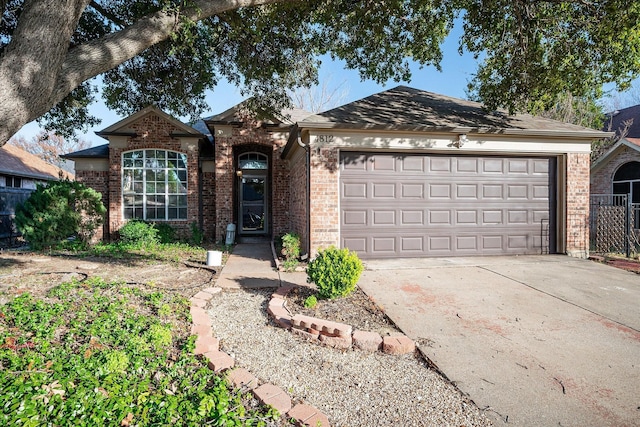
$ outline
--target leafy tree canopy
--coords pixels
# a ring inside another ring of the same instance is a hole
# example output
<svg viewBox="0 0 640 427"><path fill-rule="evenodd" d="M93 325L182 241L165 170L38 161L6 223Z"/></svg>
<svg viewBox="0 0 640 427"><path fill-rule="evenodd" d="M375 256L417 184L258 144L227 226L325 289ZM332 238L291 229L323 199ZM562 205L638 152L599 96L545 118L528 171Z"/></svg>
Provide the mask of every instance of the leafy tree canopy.
<svg viewBox="0 0 640 427"><path fill-rule="evenodd" d="M438 68L442 57L441 44L459 17L465 25L459 48L475 54L480 63L468 87L471 95L485 103L488 109L504 107L512 112L526 110L533 105L553 105L558 94L567 92L579 97L598 98L603 84L611 81L623 90L640 71L640 3L623 0L348 0L0 0L2 19L0 26L0 144L4 142L23 125L35 119L66 134L98 121L86 110L100 92L109 107L124 115L152 103L175 115L196 118L205 108L204 93L224 78L237 85L245 96L252 96L261 108L279 108L289 103L286 91L316 83L320 55L343 59L349 68L358 69L362 78L378 81L411 79L408 60Z"/></svg>

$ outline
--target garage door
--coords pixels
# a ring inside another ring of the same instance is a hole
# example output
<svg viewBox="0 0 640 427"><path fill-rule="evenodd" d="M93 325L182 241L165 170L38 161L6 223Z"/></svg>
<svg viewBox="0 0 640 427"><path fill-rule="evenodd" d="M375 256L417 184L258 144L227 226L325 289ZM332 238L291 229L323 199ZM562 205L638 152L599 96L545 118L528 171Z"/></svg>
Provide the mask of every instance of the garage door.
<svg viewBox="0 0 640 427"><path fill-rule="evenodd" d="M556 162L554 158L518 157L419 155L342 152L340 158L341 246L357 251L362 258L492 255L515 254L538 254L552 252L554 247L553 200Z"/></svg>

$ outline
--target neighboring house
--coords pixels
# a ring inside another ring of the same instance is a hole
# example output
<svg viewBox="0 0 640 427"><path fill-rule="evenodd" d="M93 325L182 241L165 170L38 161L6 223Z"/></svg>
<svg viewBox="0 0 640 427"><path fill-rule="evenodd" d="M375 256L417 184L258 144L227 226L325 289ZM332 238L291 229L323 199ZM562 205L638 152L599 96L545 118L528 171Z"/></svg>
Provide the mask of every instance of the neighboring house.
<svg viewBox="0 0 640 427"><path fill-rule="evenodd" d="M62 178L73 179L73 174L47 163L38 157L10 144L6 144L0 148L0 238L5 238L15 234L12 223L16 206L26 200L37 185Z"/></svg>
<svg viewBox="0 0 640 427"><path fill-rule="evenodd" d="M75 161L77 179L101 192L110 211L104 234L111 237L130 218L169 222L184 235L195 222L210 240L223 240L228 223L236 224L239 238L276 236L293 230L301 235L304 248L313 255L320 249L332 245L354 249L364 258L561 253L584 257L588 252L589 162L591 140L609 135L599 131L527 115L509 116L500 112L486 113L479 104L401 86L305 119L299 110L285 118L258 121L243 113L241 106L205 120L193 129L151 106L99 132L110 143L64 156Z"/></svg>
<svg viewBox="0 0 640 427"><path fill-rule="evenodd" d="M616 132L616 137L620 139L591 164L591 194L631 194L632 203L640 203L640 104L616 111L608 115L604 128L611 131Z"/></svg>

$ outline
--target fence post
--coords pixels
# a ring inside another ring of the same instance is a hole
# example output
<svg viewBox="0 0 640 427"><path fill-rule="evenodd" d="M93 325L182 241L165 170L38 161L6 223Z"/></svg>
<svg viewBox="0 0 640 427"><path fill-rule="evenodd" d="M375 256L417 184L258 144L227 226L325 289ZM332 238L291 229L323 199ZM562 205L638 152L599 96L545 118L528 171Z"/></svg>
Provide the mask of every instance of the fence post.
<svg viewBox="0 0 640 427"><path fill-rule="evenodd" d="M626 211L625 220L625 254L628 259L630 256L630 249L631 227L631 193L626 196L625 211Z"/></svg>

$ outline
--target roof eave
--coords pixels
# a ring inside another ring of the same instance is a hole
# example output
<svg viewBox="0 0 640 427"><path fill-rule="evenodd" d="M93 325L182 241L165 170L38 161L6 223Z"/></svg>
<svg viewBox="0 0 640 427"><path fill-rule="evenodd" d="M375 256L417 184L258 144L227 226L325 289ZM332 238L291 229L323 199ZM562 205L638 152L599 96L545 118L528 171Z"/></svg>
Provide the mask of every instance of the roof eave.
<svg viewBox="0 0 640 427"><path fill-rule="evenodd" d="M537 129L501 128L453 126L402 125L384 124L363 124L328 122L299 122L298 127L308 129L334 129L357 130L375 130L392 131L415 132L459 133L478 134L494 134L507 135L530 136L565 137L576 137L582 139L600 139L612 136L614 132L606 132L594 130L575 131L569 130Z"/></svg>

